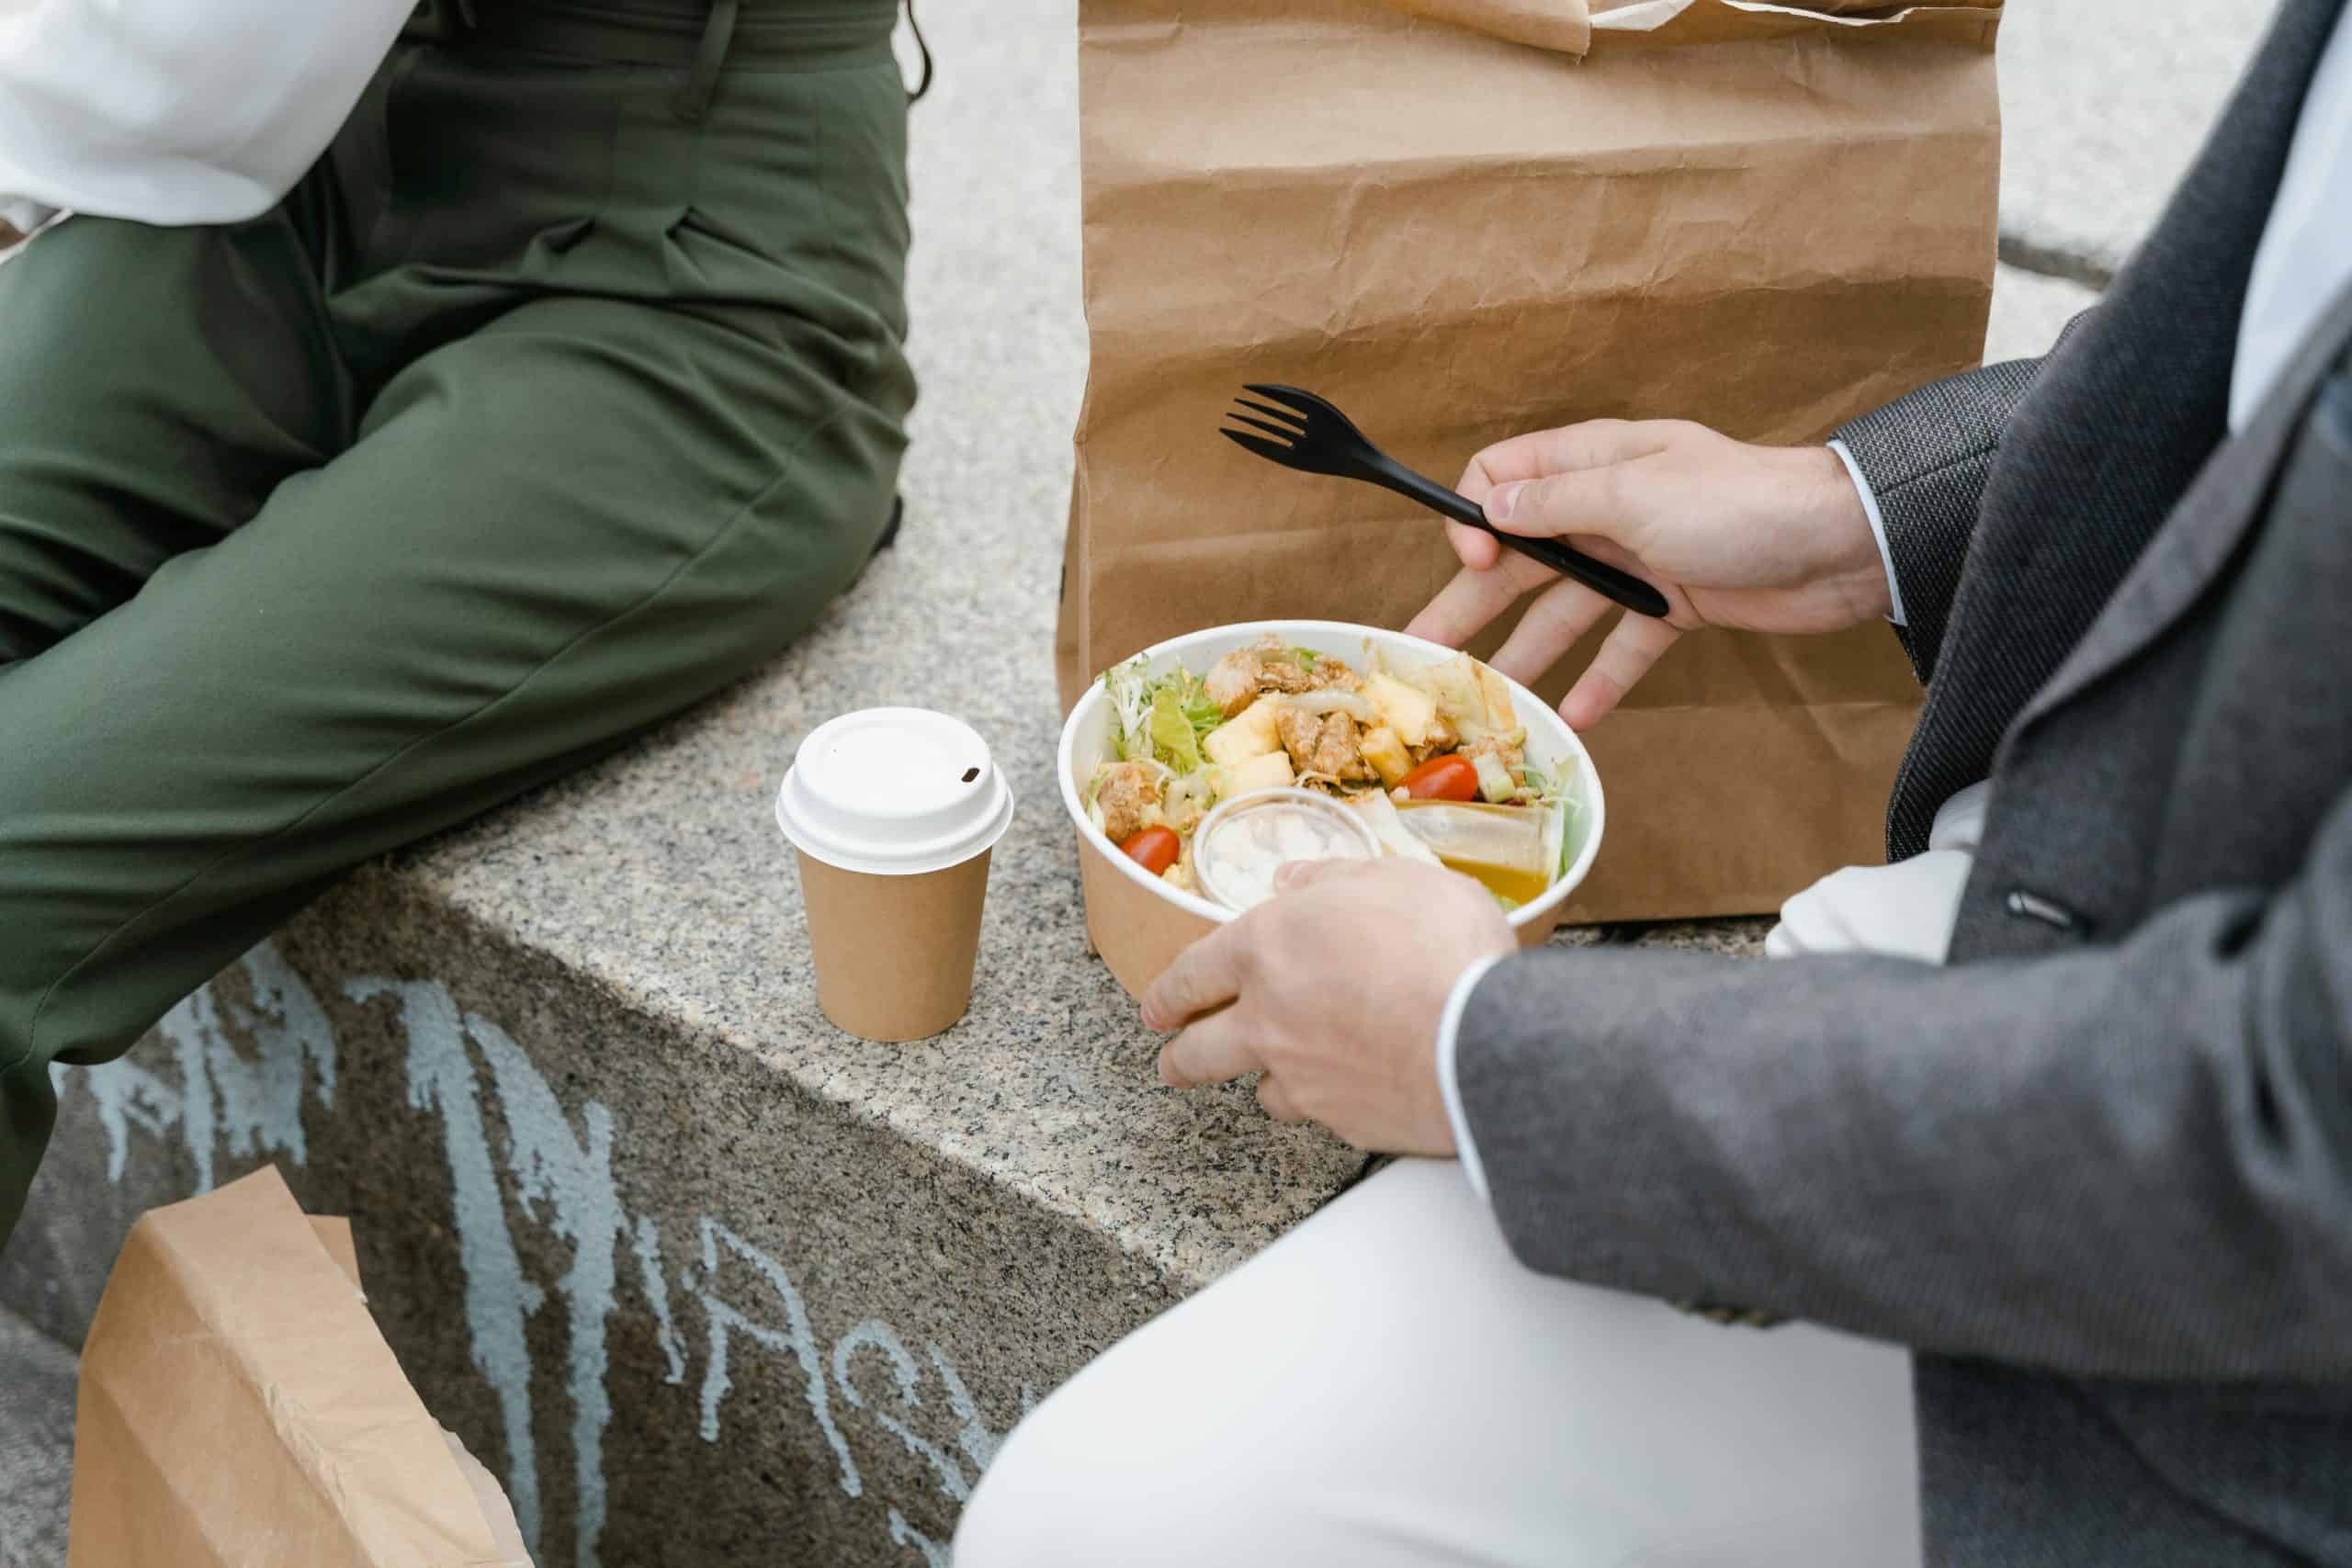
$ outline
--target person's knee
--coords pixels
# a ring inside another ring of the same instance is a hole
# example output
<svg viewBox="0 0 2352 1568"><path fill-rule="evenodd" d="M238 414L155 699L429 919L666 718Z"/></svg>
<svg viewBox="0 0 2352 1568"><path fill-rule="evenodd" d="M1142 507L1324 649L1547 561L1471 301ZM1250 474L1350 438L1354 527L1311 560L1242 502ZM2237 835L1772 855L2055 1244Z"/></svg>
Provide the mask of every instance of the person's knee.
<svg viewBox="0 0 2352 1568"><path fill-rule="evenodd" d="M964 1511L954 1543L956 1568L1248 1568L1298 1560L1284 1543L1344 1536L1345 1522L1322 1517L1332 1489L1317 1470L1317 1445L1253 1404L1245 1391L1221 1382L1214 1366L1192 1364L1196 1400L1172 1393L1162 1378L1171 1371L1132 1341L1114 1349L1039 1407L1015 1429L993 1459Z"/></svg>
<svg viewBox="0 0 2352 1568"><path fill-rule="evenodd" d="M1069 1423L1050 1401L1018 1426L990 1462L963 1512L954 1540L956 1568L1082 1568L1120 1560L1107 1514L1121 1507L1123 1499L1105 1497L1097 1478L1072 1475L1067 1458L1071 1441L1084 1441L1069 1431Z"/></svg>
<svg viewBox="0 0 2352 1568"><path fill-rule="evenodd" d="M80 1066L94 1066L120 1056L144 1029L125 1026L119 1021L119 992L106 988L104 975L92 975L80 951L45 931L31 916L22 924L11 924L18 899L0 890L0 930L28 931L26 941L0 943L0 1071L63 1060Z"/></svg>
<svg viewBox="0 0 2352 1568"><path fill-rule="evenodd" d="M1105 1385L1099 1378L1049 1400L1016 1428L992 1461L964 1511L954 1543L957 1568L1175 1568L1221 1561L1232 1568L1231 1547L1253 1535L1250 1503L1214 1454L1156 1441L1149 1401L1119 1397L1143 1391Z"/></svg>

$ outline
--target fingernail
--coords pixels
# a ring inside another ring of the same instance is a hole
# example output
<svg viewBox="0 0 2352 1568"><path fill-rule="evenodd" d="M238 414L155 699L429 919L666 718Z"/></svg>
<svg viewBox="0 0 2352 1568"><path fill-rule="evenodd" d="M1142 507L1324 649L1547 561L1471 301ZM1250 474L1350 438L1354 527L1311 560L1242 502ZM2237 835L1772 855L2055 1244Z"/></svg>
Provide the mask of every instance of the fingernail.
<svg viewBox="0 0 2352 1568"><path fill-rule="evenodd" d="M1307 867L1306 863L1288 862L1279 865L1273 878L1275 886L1279 889L1287 889L1295 886L1306 875Z"/></svg>
<svg viewBox="0 0 2352 1568"><path fill-rule="evenodd" d="M1508 522L1515 510L1526 482L1522 481L1498 487L1490 492L1484 504L1484 509L1489 521L1498 525Z"/></svg>

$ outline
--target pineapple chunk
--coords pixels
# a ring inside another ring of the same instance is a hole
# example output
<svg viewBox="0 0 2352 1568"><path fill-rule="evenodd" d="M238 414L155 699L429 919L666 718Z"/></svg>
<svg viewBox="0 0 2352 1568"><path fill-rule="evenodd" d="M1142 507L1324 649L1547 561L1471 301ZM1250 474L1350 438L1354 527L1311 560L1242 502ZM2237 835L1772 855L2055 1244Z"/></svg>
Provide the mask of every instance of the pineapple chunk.
<svg viewBox="0 0 2352 1568"><path fill-rule="evenodd" d="M1499 673L1480 662L1476 667L1487 727L1497 736L1508 736L1520 728L1509 683Z"/></svg>
<svg viewBox="0 0 2352 1568"><path fill-rule="evenodd" d="M1423 672L1423 683L1434 695L1436 712L1451 724L1464 741L1477 738L1486 732L1487 702L1479 679L1477 663L1466 655L1459 655Z"/></svg>
<svg viewBox="0 0 2352 1568"><path fill-rule="evenodd" d="M1384 786L1396 786L1414 765L1409 750L1396 730L1385 724L1364 732L1360 740L1360 750L1377 773Z"/></svg>
<svg viewBox="0 0 2352 1568"><path fill-rule="evenodd" d="M1230 798L1261 790L1287 787L1295 783L1295 775L1287 752L1278 749L1263 756L1253 758L1226 771L1219 794L1221 798Z"/></svg>
<svg viewBox="0 0 2352 1568"><path fill-rule="evenodd" d="M1231 768L1282 749L1275 724L1276 706L1261 696L1238 715L1210 731L1203 742L1205 754L1212 762Z"/></svg>
<svg viewBox="0 0 2352 1568"><path fill-rule="evenodd" d="M1363 694L1374 705L1385 726L1393 731L1407 748L1423 745L1437 716L1437 705L1429 694L1383 671L1375 671L1365 677Z"/></svg>

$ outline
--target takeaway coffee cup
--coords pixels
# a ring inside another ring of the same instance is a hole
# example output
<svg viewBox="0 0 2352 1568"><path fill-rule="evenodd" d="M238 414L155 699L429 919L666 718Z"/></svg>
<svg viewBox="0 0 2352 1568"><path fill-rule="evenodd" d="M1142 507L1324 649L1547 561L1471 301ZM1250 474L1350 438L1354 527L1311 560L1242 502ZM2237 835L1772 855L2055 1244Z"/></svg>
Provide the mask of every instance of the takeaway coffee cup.
<svg viewBox="0 0 2352 1568"><path fill-rule="evenodd" d="M798 854L820 1009L838 1027L867 1040L896 1043L925 1039L950 1028L967 1010L992 848L1012 821L1014 799L980 736L959 719L922 708L876 708L842 715L804 739L778 792L776 823Z"/></svg>

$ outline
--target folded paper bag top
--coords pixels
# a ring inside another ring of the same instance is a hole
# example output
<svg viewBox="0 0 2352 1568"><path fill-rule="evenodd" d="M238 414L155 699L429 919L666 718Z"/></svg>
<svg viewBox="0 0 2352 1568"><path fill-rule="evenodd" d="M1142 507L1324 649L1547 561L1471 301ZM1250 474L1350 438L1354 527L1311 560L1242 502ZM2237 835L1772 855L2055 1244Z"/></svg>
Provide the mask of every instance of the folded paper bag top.
<svg viewBox="0 0 2352 1568"><path fill-rule="evenodd" d="M1591 26L1586 0L1393 0L1400 8L1412 13L1530 46L1580 56L1588 51Z"/></svg>
<svg viewBox="0 0 2352 1568"><path fill-rule="evenodd" d="M1589 53L1594 32L1645 32L1657 30L1702 5L1719 6L1751 16L1781 16L1854 26L1878 26L1902 22L1917 11L1943 9L1984 11L2000 9L2004 0L1937 0L1917 6L1889 6L1882 0L1815 0L1810 4L1758 0L1390 0L1406 12L1532 47L1575 56Z"/></svg>
<svg viewBox="0 0 2352 1568"><path fill-rule="evenodd" d="M179 1568L208 1563L530 1568L506 1501L427 1412L376 1327L357 1286L347 1229L305 1217L275 1168L266 1168L206 1196L151 1211L135 1224L109 1279L82 1356L69 1542L69 1568Z"/></svg>

